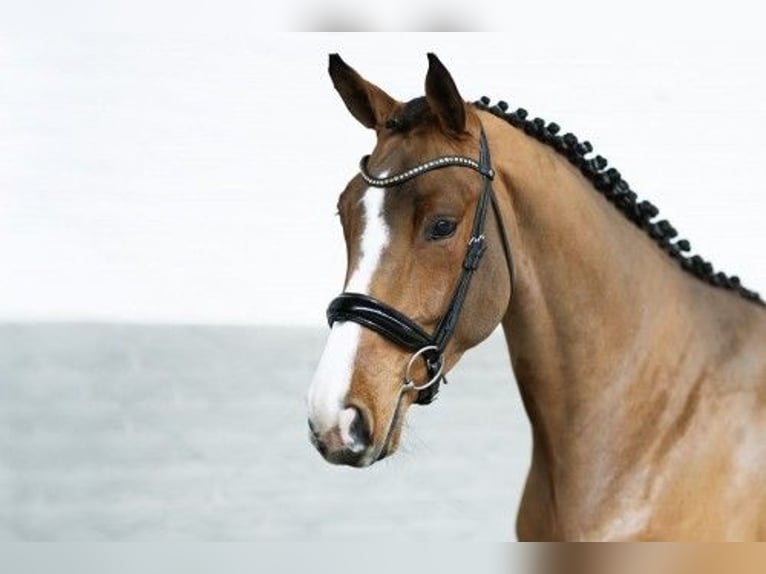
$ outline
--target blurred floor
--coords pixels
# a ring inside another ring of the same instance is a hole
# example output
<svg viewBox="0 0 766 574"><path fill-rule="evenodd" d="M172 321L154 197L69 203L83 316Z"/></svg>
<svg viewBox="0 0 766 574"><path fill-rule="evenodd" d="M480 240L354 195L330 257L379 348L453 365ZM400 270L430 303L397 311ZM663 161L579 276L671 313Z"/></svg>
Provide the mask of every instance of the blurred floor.
<svg viewBox="0 0 766 574"><path fill-rule="evenodd" d="M402 450L393 457L364 471L327 465L307 442L304 395L324 341L325 331L285 328L168 326L76 325L0 325L0 540L221 540L396 537L407 538L498 540L513 538L515 514L529 459L529 432L509 366L504 342L498 333L464 358L434 406L410 409Z"/></svg>

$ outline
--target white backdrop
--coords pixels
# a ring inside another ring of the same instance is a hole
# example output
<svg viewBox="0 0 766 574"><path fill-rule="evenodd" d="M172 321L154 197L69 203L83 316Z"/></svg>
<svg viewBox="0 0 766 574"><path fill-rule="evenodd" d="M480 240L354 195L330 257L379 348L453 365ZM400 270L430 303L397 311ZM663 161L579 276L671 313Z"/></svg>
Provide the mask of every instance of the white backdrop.
<svg viewBox="0 0 766 574"><path fill-rule="evenodd" d="M696 11L692 22L684 14L632 9L633 13L609 14L577 26L566 18L545 23L543 6L508 33L473 35L341 35L263 34L252 29L252 13L237 22L186 14L178 21L172 9L154 12L147 6L127 15L61 11L40 18L28 7L2 22L0 102L0 320L100 320L111 321L323 324L325 303L340 290L345 258L339 224L334 216L336 196L354 172L359 157L370 150L374 138L348 115L326 75L327 52L338 51L360 72L402 100L422 94L427 51L435 51L448 66L467 100L486 94L519 105L592 141L643 198L651 199L703 255L756 290L766 291L766 268L762 254L766 197L761 175L764 152L766 79L761 60L766 41L755 29L755 13ZM100 19L97 27L85 15Z"/></svg>

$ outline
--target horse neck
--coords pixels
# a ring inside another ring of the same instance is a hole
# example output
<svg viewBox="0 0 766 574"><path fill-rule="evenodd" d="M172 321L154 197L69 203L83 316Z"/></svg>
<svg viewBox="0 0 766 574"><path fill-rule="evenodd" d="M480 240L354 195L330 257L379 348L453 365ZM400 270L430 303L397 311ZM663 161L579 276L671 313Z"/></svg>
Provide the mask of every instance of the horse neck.
<svg viewBox="0 0 766 574"><path fill-rule="evenodd" d="M536 448L543 447L550 459L563 460L565 451L571 454L584 447L573 443L582 440L588 449L610 432L639 435L645 420L634 411L650 415L650 405L644 413L641 401L672 400L668 393L687 394L683 381L673 383L673 374L689 367L691 357L674 354L674 350L693 340L695 331L705 319L695 307L697 295L712 290L686 274L644 234L594 189L565 158L510 126L488 119L493 159L511 203L509 214L517 276L511 304L503 323L516 378L533 428ZM636 397L631 412L621 407Z"/></svg>

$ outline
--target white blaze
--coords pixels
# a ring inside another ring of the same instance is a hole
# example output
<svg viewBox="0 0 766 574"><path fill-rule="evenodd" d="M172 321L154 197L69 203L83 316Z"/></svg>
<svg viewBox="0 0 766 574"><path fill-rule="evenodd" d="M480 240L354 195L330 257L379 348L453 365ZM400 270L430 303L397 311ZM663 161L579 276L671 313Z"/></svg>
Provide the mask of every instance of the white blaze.
<svg viewBox="0 0 766 574"><path fill-rule="evenodd" d="M342 422L348 427L353 420L341 415L346 397L350 387L354 364L361 332L361 326L350 321L334 323L308 392L309 417L318 432L324 433ZM389 230L384 218L384 189L376 188L368 188L364 193L361 201L363 213L364 225L360 241L360 254L358 262L346 286L346 291L367 294L373 277L379 265L381 256L389 241ZM345 439L348 434L348 429L340 429ZM387 177L384 173L379 177Z"/></svg>
<svg viewBox="0 0 766 574"><path fill-rule="evenodd" d="M346 291L367 294L374 274L378 267L382 253L389 241L389 230L384 218L384 188L368 188L362 198L363 213L365 224L360 241L360 255L358 263L346 286ZM387 177L383 175L379 177Z"/></svg>

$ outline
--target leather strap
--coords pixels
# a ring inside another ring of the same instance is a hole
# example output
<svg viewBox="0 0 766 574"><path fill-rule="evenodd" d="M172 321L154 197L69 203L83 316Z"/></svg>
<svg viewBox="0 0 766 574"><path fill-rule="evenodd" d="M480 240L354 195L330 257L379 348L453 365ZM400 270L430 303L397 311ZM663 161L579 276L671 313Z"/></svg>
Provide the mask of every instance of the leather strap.
<svg viewBox="0 0 766 574"><path fill-rule="evenodd" d="M370 156L366 155L361 160L359 166L361 176L370 186L383 188L390 187L404 183L427 172L451 166L467 167L479 172L485 177L492 179L494 176L494 172L490 166L464 156L446 156L426 162L403 172L390 177L378 178L371 175L368 170L367 165Z"/></svg>
<svg viewBox="0 0 766 574"><path fill-rule="evenodd" d="M400 346L414 352L426 346L433 344L431 337L421 327L397 310L368 295L350 292L344 292L332 301L327 310L327 318L330 325L337 321L353 321L374 331Z"/></svg>

